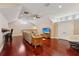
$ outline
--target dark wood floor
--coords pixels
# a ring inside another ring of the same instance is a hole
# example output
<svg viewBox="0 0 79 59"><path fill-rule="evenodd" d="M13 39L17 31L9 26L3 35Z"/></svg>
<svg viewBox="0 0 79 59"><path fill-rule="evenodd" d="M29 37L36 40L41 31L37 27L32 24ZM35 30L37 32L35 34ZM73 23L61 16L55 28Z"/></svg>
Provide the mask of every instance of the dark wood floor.
<svg viewBox="0 0 79 59"><path fill-rule="evenodd" d="M43 40L43 44L44 42L43 46L38 46L40 47L35 48L27 43L28 42L23 41L22 37L15 37L14 39L13 37L13 42L11 46L9 43L5 45L3 50L0 54L2 56L79 56L79 51L77 51L71 48L68 48L69 44L69 42L64 40L57 39L53 39Z"/></svg>

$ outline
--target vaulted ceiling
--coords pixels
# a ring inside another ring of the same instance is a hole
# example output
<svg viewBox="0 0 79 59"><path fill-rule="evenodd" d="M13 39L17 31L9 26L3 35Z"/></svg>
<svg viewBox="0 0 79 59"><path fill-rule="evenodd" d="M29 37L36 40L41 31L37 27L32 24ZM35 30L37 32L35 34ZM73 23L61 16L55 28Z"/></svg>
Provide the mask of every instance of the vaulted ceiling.
<svg viewBox="0 0 79 59"><path fill-rule="evenodd" d="M21 16L22 15L24 11L29 12L30 16L31 14L34 15L36 14L37 15L43 16L56 17L61 17L62 16L71 14L79 12L79 4L77 3L13 3L15 4L11 3L5 3L7 4L3 3L5 4L0 4L0 13L1 13L5 16L8 21L11 21L16 18ZM28 14L25 16L28 17ZM61 7L61 8L60 9L60 7Z"/></svg>

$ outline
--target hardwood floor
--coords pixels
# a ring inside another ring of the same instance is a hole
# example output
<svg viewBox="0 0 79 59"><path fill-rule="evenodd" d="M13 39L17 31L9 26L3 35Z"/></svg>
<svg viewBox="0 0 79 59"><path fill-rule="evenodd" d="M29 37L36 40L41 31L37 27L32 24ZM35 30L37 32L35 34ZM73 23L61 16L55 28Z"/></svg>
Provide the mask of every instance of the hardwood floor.
<svg viewBox="0 0 79 59"><path fill-rule="evenodd" d="M27 43L28 42L23 41L22 37L15 37L14 39L13 37L13 42L11 46L9 43L4 46L3 50L0 54L2 56L79 56L79 52L71 48L69 48L69 42L64 40L58 39L60 40L56 39L51 39L43 40L43 46L38 46L40 47L35 48Z"/></svg>

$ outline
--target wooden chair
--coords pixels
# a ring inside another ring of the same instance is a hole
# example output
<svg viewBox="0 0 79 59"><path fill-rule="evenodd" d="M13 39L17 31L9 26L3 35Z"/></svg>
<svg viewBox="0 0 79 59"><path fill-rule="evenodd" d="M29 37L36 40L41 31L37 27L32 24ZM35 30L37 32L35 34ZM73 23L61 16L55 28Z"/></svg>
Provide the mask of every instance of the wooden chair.
<svg viewBox="0 0 79 59"><path fill-rule="evenodd" d="M6 34L5 37L5 42L6 42L10 41L10 45L12 43L12 39L13 29L11 29L11 32Z"/></svg>

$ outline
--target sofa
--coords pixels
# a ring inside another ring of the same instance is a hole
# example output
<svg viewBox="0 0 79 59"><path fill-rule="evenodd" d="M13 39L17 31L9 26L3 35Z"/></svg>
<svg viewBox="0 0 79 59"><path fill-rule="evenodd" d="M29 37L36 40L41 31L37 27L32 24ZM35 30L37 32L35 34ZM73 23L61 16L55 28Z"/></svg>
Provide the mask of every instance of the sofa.
<svg viewBox="0 0 79 59"><path fill-rule="evenodd" d="M70 35L72 36L67 36L66 39L67 40L70 42L70 46L75 49L78 49L79 51L79 35Z"/></svg>
<svg viewBox="0 0 79 59"><path fill-rule="evenodd" d="M29 44L33 44L32 43L33 36L32 38L33 33L37 33L37 30L35 29L26 29L22 31L23 33L23 39L29 43Z"/></svg>

